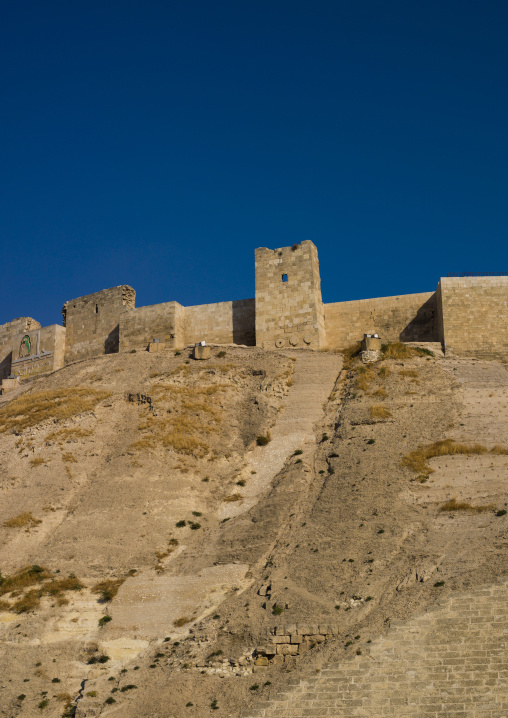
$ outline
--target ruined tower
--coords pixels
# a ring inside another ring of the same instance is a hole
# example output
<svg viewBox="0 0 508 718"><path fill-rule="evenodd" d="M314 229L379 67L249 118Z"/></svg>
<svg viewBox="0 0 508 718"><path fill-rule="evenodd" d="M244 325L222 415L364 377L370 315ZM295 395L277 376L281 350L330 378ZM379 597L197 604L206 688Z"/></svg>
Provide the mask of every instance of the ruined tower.
<svg viewBox="0 0 508 718"><path fill-rule="evenodd" d="M265 348L301 348L322 349L326 348L326 338L317 249L311 240L305 240L300 244L276 249L258 248L255 252L255 284L256 344Z"/></svg>

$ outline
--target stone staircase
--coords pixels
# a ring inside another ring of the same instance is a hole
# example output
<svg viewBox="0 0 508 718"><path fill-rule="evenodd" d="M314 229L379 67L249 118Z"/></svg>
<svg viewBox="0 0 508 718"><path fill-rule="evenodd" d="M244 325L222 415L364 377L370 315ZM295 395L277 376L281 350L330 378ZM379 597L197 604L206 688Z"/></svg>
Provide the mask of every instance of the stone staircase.
<svg viewBox="0 0 508 718"><path fill-rule="evenodd" d="M245 714L245 718L355 718L359 717L380 718L386 716L401 718L508 718L508 580L497 584L450 596L435 608L407 622L393 623L387 634L368 645L358 645L359 655L341 665L331 665L313 676L294 681L286 692L278 694L270 701Z"/></svg>

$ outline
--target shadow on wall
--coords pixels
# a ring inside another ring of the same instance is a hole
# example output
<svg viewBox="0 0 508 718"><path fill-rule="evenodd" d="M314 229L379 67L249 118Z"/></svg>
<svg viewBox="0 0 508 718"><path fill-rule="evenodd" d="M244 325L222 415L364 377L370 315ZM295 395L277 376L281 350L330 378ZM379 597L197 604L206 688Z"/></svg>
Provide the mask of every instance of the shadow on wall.
<svg viewBox="0 0 508 718"><path fill-rule="evenodd" d="M251 346L255 346L256 342L255 335L255 299L242 300L232 301L232 325L233 343Z"/></svg>
<svg viewBox="0 0 508 718"><path fill-rule="evenodd" d="M110 332L105 341L104 348L105 354L115 353L119 353L119 325L118 325Z"/></svg>
<svg viewBox="0 0 508 718"><path fill-rule="evenodd" d="M0 380L6 378L10 375L11 371L12 352L10 352L4 359L0 361Z"/></svg>
<svg viewBox="0 0 508 718"><path fill-rule="evenodd" d="M435 292L418 310L416 315L401 332L399 339L404 342L418 341L439 342L439 336L437 318L437 298Z"/></svg>

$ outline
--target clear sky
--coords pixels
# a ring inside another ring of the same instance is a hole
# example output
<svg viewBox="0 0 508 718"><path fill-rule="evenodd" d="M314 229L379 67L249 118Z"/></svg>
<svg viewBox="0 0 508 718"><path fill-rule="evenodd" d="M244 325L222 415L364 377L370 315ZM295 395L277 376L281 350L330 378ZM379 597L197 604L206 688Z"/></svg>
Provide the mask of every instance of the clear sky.
<svg viewBox="0 0 508 718"><path fill-rule="evenodd" d="M497 0L384 0L84 0L17 0L2 3L0 30L0 324L26 314L45 324L60 323L63 302L114 285L129 284L137 290L137 306L173 300L189 305L254 296L254 248L286 246L310 238L319 249L324 302L434 290L440 276L459 271L508 271L507 229L508 147L508 2Z"/></svg>

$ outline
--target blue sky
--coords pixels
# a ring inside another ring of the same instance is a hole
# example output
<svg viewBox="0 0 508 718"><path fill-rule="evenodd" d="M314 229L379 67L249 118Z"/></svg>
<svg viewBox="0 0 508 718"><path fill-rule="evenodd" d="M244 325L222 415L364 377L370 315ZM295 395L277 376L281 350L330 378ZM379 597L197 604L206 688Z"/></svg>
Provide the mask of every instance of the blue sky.
<svg viewBox="0 0 508 718"><path fill-rule="evenodd" d="M323 295L326 302L433 290L442 274L464 271L508 271L507 227L508 147L508 2L409 1L187 0L18 1L3 4L0 26L0 324L26 314L46 324L61 322L61 305L67 300L111 286L130 283L137 291L137 306L172 300L188 305L254 296L254 247L283 247L310 238L319 249Z"/></svg>

